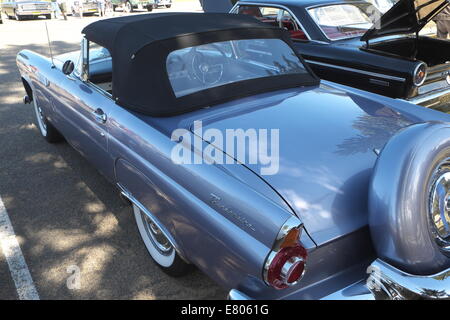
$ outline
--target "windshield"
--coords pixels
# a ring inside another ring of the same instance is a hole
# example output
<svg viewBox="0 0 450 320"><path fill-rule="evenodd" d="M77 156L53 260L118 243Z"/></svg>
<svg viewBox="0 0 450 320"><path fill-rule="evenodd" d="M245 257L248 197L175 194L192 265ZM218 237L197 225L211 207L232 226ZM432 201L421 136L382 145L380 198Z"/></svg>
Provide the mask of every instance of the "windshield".
<svg viewBox="0 0 450 320"><path fill-rule="evenodd" d="M252 40L238 40L214 43L181 49L170 53L167 59L166 66L172 88L177 98L211 88L242 81L273 76L292 74L308 74L300 59L286 43L279 39L254 39Z"/></svg>
<svg viewBox="0 0 450 320"><path fill-rule="evenodd" d="M361 36L367 32L373 25L374 21L378 21L382 14L372 5L368 3L360 3L358 4L340 4L311 8L307 10L319 27L327 37L329 40L337 40L351 38Z"/></svg>

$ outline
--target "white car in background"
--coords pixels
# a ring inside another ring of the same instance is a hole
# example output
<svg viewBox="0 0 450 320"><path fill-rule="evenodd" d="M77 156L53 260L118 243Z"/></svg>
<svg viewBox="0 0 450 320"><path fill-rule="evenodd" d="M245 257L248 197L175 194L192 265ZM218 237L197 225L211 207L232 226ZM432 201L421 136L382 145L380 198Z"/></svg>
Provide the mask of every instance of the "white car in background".
<svg viewBox="0 0 450 320"><path fill-rule="evenodd" d="M73 16L78 15L81 13L85 16L89 15L93 15L98 12L98 6L96 1L92 0L67 0L66 3L66 10L68 14L72 14Z"/></svg>
<svg viewBox="0 0 450 320"><path fill-rule="evenodd" d="M172 5L172 0L155 0L154 8L156 9L156 8L165 6L166 8L170 8Z"/></svg>

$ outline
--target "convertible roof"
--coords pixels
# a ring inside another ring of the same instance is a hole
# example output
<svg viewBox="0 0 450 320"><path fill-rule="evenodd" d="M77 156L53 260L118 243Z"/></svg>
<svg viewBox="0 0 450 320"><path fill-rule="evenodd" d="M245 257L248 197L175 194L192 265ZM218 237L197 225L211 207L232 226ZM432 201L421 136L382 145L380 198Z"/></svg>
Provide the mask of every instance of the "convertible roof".
<svg viewBox="0 0 450 320"><path fill-rule="evenodd" d="M285 76L281 79L265 78L208 89L178 98L173 91L166 69L166 61L169 54L175 50L192 47L204 44L224 41L246 39L282 39L294 50L288 32L261 22L251 16L216 13L158 13L107 19L95 22L84 28L82 32L86 38L108 49L112 57L113 71L113 98L120 106L152 116L169 116L194 110L233 99L276 89L310 84L317 84L319 80L311 73L305 76L293 75Z"/></svg>
<svg viewBox="0 0 450 320"><path fill-rule="evenodd" d="M112 54L120 48L122 54L126 48L129 57L143 47L154 42L185 36L192 34L207 33L230 30L242 30L248 28L266 30L276 28L260 22L253 18L245 15L233 15L217 13L157 13L155 14L146 14L101 20L93 23L85 27L82 32L88 40L92 41L108 49Z"/></svg>

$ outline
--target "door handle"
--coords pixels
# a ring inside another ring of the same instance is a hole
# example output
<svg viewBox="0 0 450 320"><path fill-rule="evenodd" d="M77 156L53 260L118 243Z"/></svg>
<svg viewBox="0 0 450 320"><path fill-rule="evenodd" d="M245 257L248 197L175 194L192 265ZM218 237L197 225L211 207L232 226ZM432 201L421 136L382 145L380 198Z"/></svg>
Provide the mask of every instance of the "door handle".
<svg viewBox="0 0 450 320"><path fill-rule="evenodd" d="M98 108L93 113L94 116L96 121L99 123L106 123L107 119L107 115L104 113L102 109Z"/></svg>

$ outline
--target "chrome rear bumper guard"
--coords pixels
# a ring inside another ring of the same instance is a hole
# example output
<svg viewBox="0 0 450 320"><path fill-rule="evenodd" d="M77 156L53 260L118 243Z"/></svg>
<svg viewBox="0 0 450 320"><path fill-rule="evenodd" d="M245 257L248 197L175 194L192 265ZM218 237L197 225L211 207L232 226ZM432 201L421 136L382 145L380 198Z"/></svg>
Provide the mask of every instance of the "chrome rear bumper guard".
<svg viewBox="0 0 450 320"><path fill-rule="evenodd" d="M362 280L323 298L323 300L408 300L431 299L450 299L450 268L437 274L428 276L417 276L409 274L397 269L381 260L377 259L369 266L368 271L369 275L366 280ZM239 291L232 289L229 294L228 299L233 300L250 300L251 298Z"/></svg>
<svg viewBox="0 0 450 320"><path fill-rule="evenodd" d="M428 276L417 276L409 274L395 268L381 260L378 259L369 267L370 275L367 281L367 287L373 294L375 298L380 299L402 300L409 299L450 299L450 268L437 274Z"/></svg>

